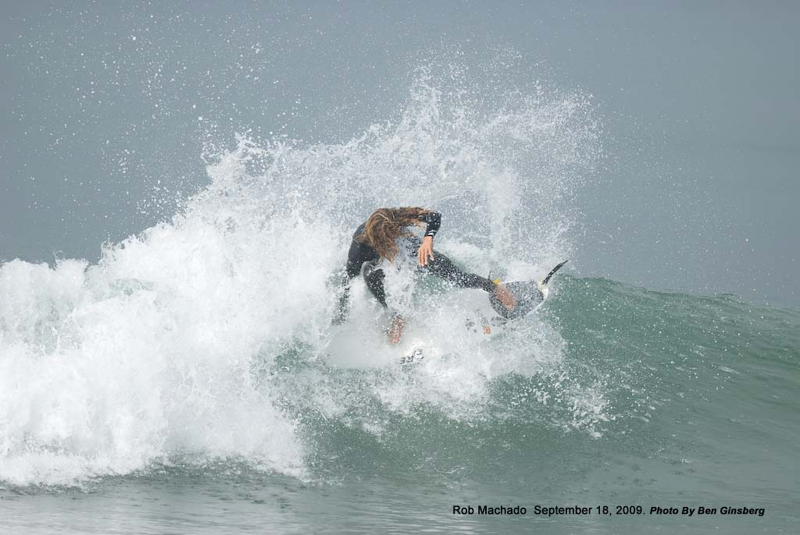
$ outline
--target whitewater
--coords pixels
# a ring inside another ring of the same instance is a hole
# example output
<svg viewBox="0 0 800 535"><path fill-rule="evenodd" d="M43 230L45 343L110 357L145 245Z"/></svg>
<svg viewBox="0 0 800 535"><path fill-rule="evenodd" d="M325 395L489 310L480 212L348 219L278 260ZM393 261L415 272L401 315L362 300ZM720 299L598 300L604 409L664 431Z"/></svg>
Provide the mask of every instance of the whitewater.
<svg viewBox="0 0 800 535"><path fill-rule="evenodd" d="M230 506L236 513L226 528L298 532L363 530L501 532L532 529L534 518L489 519L451 514L453 505L526 506L663 506L764 507L771 526L791 526L796 519L800 312L748 304L731 295L702 296L641 288L573 273L558 274L543 308L491 338L466 328L486 294L453 289L407 270L391 271L386 281L392 301L410 320L409 332L434 348L424 362L405 368L383 338L384 317L359 280L353 286L351 319L339 329L330 323L340 290L338 283L352 231L378 206L425 206L445 214L435 246L470 271L511 280L537 278L574 253L574 235L582 228L573 197L603 158L602 126L590 97L546 88L494 96L439 84L422 69L399 116L341 144L311 144L280 137L261 139L242 133L228 150L211 149L205 154L209 183L170 219L118 243L105 243L100 262L61 258L50 265L12 260L0 266L0 495L5 523L45 531L48 522L70 517L68 497L97 518L70 521L72 531L104 531L112 525L146 533L196 520L195 531L215 532L214 515ZM702 520L642 514L625 516L612 523L597 517L535 519L553 532L654 528L759 532L764 519L710 516ZM131 504L143 499L175 508L171 520L158 523Z"/></svg>

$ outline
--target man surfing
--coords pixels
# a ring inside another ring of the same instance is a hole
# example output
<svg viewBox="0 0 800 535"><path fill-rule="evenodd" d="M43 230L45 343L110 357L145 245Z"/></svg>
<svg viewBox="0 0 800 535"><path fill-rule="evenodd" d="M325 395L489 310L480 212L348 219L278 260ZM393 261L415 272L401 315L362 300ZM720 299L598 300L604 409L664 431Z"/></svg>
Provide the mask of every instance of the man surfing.
<svg viewBox="0 0 800 535"><path fill-rule="evenodd" d="M382 306L387 307L384 285L385 272L376 265L384 258L393 263L398 254L407 254L416 260L418 269L447 281L461 288L479 288L489 293L508 310L513 310L516 305L514 297L504 286L484 277L462 271L446 256L438 252L434 255L433 240L441 225L441 213L418 207L378 208L369 218L356 229L350 246L343 284L343 291L334 323L342 323L346 318L348 307L350 281L361 272L369 290ZM396 311L391 317L388 333L389 343L396 344L401 341L405 321ZM426 226L424 235L421 240L410 232L410 226Z"/></svg>

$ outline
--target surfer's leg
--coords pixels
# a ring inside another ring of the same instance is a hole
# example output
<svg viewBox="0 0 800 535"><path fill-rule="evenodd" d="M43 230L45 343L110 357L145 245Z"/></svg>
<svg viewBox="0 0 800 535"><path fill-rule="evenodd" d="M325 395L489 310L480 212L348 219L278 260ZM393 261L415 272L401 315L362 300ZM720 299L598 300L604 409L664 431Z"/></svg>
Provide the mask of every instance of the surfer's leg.
<svg viewBox="0 0 800 535"><path fill-rule="evenodd" d="M433 256L425 266L418 266L418 269L430 274L448 281L461 288L475 288L482 289L490 293L494 291L496 286L490 279L462 271L444 254L438 251L434 251ZM414 235L405 239L401 246L406 248L409 255L416 261L417 259L417 252L421 244L421 240Z"/></svg>
<svg viewBox="0 0 800 535"><path fill-rule="evenodd" d="M380 268L376 268L374 263L365 263L363 270L363 275L366 285L369 290L382 305L386 308L386 299L384 285L385 272Z"/></svg>
<svg viewBox="0 0 800 535"><path fill-rule="evenodd" d="M390 344L395 345L401 341L405 324L403 317L396 313L392 318L389 325L387 335L388 333L388 340Z"/></svg>
<svg viewBox="0 0 800 535"><path fill-rule="evenodd" d="M362 274L368 289L379 302L383 306L387 308L384 284L385 274L382 268L376 268L376 263L365 263ZM397 313L393 311L387 330L388 340L390 344L395 345L401 341L405 323L403 318Z"/></svg>
<svg viewBox="0 0 800 535"><path fill-rule="evenodd" d="M474 274L465 272L458 268L449 257L435 250L433 259L429 261L426 266L421 266L420 269L435 276L448 281L461 288L475 288L482 289L488 292L494 292L495 285L490 279Z"/></svg>
<svg viewBox="0 0 800 535"><path fill-rule="evenodd" d="M495 300L509 311L514 309L517 303L516 299L503 283L496 283L490 279L474 274L463 271L457 267L448 256L436 250L426 266L417 266L420 270L443 279L452 283L457 287L482 289L490 294L490 299ZM408 254L416 260L416 253L422 241L415 237L408 237L402 245L408 249Z"/></svg>
<svg viewBox="0 0 800 535"><path fill-rule="evenodd" d="M516 300L503 283L496 284L490 279L474 274L465 272L458 268L448 256L436 250L431 261L425 266L419 266L418 268L433 275L448 281L461 288L473 288L482 289L491 294L491 299L497 299L508 310L514 309L516 305ZM419 248L421 241L415 237L410 237L407 242L413 251Z"/></svg>

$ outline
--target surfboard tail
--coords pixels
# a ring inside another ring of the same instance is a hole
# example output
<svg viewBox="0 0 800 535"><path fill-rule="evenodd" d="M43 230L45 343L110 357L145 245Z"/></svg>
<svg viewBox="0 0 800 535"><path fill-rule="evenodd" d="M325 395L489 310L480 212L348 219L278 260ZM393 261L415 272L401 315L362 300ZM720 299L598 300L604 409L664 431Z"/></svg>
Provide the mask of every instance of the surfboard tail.
<svg viewBox="0 0 800 535"><path fill-rule="evenodd" d="M543 286L547 285L547 284L553 275L563 266L569 261L565 260L554 267L543 280L541 284Z"/></svg>

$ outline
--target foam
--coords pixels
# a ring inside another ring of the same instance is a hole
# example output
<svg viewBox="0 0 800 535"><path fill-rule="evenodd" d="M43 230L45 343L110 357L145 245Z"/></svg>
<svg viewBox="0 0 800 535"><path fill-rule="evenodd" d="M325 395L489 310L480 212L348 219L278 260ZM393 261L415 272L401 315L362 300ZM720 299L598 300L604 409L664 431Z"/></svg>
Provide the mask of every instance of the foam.
<svg viewBox="0 0 800 535"><path fill-rule="evenodd" d="M63 259L52 266L14 261L0 265L0 477L15 484L72 484L94 476L132 473L163 462L237 458L265 470L305 477L306 444L300 431L303 406L335 416L348 404L377 400L384 410L405 414L424 402L454 418L472 418L484 411L492 378L509 373L533 375L562 358L561 341L556 329L537 320L530 327L537 335L493 346L463 335L464 310L478 294L438 292L432 302L414 295L419 282L405 271L387 277L392 303L412 317L430 309L430 323L418 334L431 340L442 358L429 360L412 377L393 368L395 356L380 340L380 317L362 288L354 290L349 342L333 351L329 319L336 300L335 284L354 228L377 206L423 205L446 212L436 248L450 252L470 270L483 273L509 266L515 271L539 272L568 255L571 217L563 208L582 168L589 167L597 148L590 108L582 98L556 94L499 102L488 111L425 76L418 79L399 121L373 126L361 137L339 145L304 146L300 143L272 140L259 142L241 136L232 150L217 155L207 169L212 183L191 199L176 217L117 244L107 245L98 264ZM325 381L325 367L287 377L274 360L292 347L301 353L299 359L340 369L378 370L363 377L364 395L343 400L336 381ZM310 399L301 396L319 382L323 387Z"/></svg>

